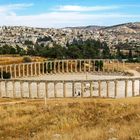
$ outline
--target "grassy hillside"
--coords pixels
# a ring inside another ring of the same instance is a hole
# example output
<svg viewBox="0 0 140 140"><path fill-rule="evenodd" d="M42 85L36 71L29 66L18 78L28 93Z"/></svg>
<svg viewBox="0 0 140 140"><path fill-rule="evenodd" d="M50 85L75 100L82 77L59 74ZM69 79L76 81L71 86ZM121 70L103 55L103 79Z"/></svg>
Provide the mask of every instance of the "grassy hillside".
<svg viewBox="0 0 140 140"><path fill-rule="evenodd" d="M48 100L46 106L44 105L44 101L38 100L21 100L1 99L0 106L0 139L13 140L25 139L38 140L140 140L140 97L136 98L124 99L119 99L115 100L111 99L68 99Z"/></svg>

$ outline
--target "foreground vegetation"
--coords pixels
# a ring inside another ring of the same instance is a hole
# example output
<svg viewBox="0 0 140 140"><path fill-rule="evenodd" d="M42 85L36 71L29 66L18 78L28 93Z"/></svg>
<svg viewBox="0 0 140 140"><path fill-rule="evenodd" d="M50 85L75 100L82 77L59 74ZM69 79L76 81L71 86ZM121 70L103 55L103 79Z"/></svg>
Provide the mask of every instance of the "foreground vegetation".
<svg viewBox="0 0 140 140"><path fill-rule="evenodd" d="M139 140L140 138L140 98L138 97L136 98L112 100L114 99L66 99L48 100L46 106L44 105L44 101L34 100L19 100L1 99L0 106L0 139L13 140L25 139L38 140Z"/></svg>

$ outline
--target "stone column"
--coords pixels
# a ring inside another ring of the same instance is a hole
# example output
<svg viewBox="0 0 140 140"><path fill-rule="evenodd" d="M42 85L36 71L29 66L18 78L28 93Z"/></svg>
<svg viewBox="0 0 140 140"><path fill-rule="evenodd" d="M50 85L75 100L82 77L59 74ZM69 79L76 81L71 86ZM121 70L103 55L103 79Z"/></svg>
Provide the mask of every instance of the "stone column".
<svg viewBox="0 0 140 140"><path fill-rule="evenodd" d="M98 92L100 98L101 96L101 81L98 81Z"/></svg>
<svg viewBox="0 0 140 140"><path fill-rule="evenodd" d="M123 73L125 70L125 62L123 60Z"/></svg>
<svg viewBox="0 0 140 140"><path fill-rule="evenodd" d="M135 82L136 81L132 80L132 95L134 98L135 94Z"/></svg>
<svg viewBox="0 0 140 140"><path fill-rule="evenodd" d="M22 77L24 77L24 66L23 65L25 64L21 64L22 68Z"/></svg>
<svg viewBox="0 0 140 140"><path fill-rule="evenodd" d="M68 74L69 70L69 62L70 61L66 60L66 71Z"/></svg>
<svg viewBox="0 0 140 140"><path fill-rule="evenodd" d="M55 61L56 65L56 73L58 73L58 61Z"/></svg>
<svg viewBox="0 0 140 140"><path fill-rule="evenodd" d="M45 86L45 98L46 98L50 97L48 95L48 83L46 81Z"/></svg>
<svg viewBox="0 0 140 140"><path fill-rule="evenodd" d="M125 99L127 97L127 93L128 93L127 89L128 87L128 80L125 80Z"/></svg>
<svg viewBox="0 0 140 140"><path fill-rule="evenodd" d="M84 59L84 72L86 72L86 61Z"/></svg>
<svg viewBox="0 0 140 140"><path fill-rule="evenodd" d="M10 66L9 70L10 68L11 80L13 78L12 69L12 65L10 65Z"/></svg>
<svg viewBox="0 0 140 140"><path fill-rule="evenodd" d="M0 99L2 96L2 89L1 80L0 83Z"/></svg>
<svg viewBox="0 0 140 140"><path fill-rule="evenodd" d="M23 83L24 82L20 81L20 90L21 98L25 97L24 96L23 93Z"/></svg>
<svg viewBox="0 0 140 140"><path fill-rule="evenodd" d="M114 72L114 60L112 60L112 72Z"/></svg>
<svg viewBox="0 0 140 140"><path fill-rule="evenodd" d="M103 66L103 70L101 71L105 72L105 60L102 60Z"/></svg>
<svg viewBox="0 0 140 140"><path fill-rule="evenodd" d="M117 59L117 73L119 70L119 61Z"/></svg>
<svg viewBox="0 0 140 140"><path fill-rule="evenodd" d="M54 61L54 72L56 75L56 61Z"/></svg>
<svg viewBox="0 0 140 140"><path fill-rule="evenodd" d="M40 75L42 75L42 62L39 62L40 68Z"/></svg>
<svg viewBox="0 0 140 140"><path fill-rule="evenodd" d="M39 62L39 64L40 74L38 75L42 75L42 62Z"/></svg>
<svg viewBox="0 0 140 140"><path fill-rule="evenodd" d="M33 76L33 63L30 64L31 66L30 70L31 68L31 76Z"/></svg>
<svg viewBox="0 0 140 140"><path fill-rule="evenodd" d="M56 87L57 83L55 81L54 84L54 97L57 98L57 91Z"/></svg>
<svg viewBox="0 0 140 140"><path fill-rule="evenodd" d="M50 61L50 68L51 72L50 72L52 75L52 61Z"/></svg>
<svg viewBox="0 0 140 140"><path fill-rule="evenodd" d="M64 73L66 73L67 69L66 71L67 68L66 67L67 63L66 65L67 61L65 59L64 62Z"/></svg>
<svg viewBox="0 0 140 140"><path fill-rule="evenodd" d="M39 91L39 84L41 83L37 82L37 98L41 97L40 96Z"/></svg>
<svg viewBox="0 0 140 140"><path fill-rule="evenodd" d="M84 97L84 82L81 82L81 97Z"/></svg>
<svg viewBox="0 0 140 140"><path fill-rule="evenodd" d="M3 78L3 70L2 66L0 66L1 78L2 80Z"/></svg>
<svg viewBox="0 0 140 140"><path fill-rule="evenodd" d="M4 66L2 66L2 80L3 78Z"/></svg>
<svg viewBox="0 0 140 140"><path fill-rule="evenodd" d="M25 77L25 64L21 65L24 67L22 67L23 69L23 77Z"/></svg>
<svg viewBox="0 0 140 140"><path fill-rule="evenodd" d="M22 65L18 64L18 76L21 77L21 66Z"/></svg>
<svg viewBox="0 0 140 140"><path fill-rule="evenodd" d="M60 61L58 61L58 73L60 73Z"/></svg>
<svg viewBox="0 0 140 140"><path fill-rule="evenodd" d="M29 64L26 64L27 68L27 78L29 75Z"/></svg>
<svg viewBox="0 0 140 140"><path fill-rule="evenodd" d="M42 74L44 75L45 74L44 71L44 61L42 64Z"/></svg>
<svg viewBox="0 0 140 140"><path fill-rule="evenodd" d="M75 60L75 71L77 74L77 60Z"/></svg>
<svg viewBox="0 0 140 140"><path fill-rule="evenodd" d="M29 95L29 98L32 98L31 87L31 82L28 82Z"/></svg>
<svg viewBox="0 0 140 140"><path fill-rule="evenodd" d="M102 71L101 70L100 64L98 67L98 72ZM100 59L96 60L99 62L97 63L100 63Z"/></svg>
<svg viewBox="0 0 140 140"><path fill-rule="evenodd" d="M35 61L34 66L34 75L37 76L37 63Z"/></svg>
<svg viewBox="0 0 140 140"><path fill-rule="evenodd" d="M5 92L6 95L4 96L8 97L8 83L9 82L5 81L5 90L6 94Z"/></svg>
<svg viewBox="0 0 140 140"><path fill-rule="evenodd" d="M2 75L2 66L0 66L0 72Z"/></svg>
<svg viewBox="0 0 140 140"><path fill-rule="evenodd" d="M91 72L91 60L88 61L89 66L88 71Z"/></svg>
<svg viewBox="0 0 140 140"><path fill-rule="evenodd" d="M30 76L30 64L27 64L28 70L28 76Z"/></svg>
<svg viewBox="0 0 140 140"><path fill-rule="evenodd" d="M55 62L55 73L58 73L58 63L56 59Z"/></svg>
<svg viewBox="0 0 140 140"><path fill-rule="evenodd" d="M110 71L112 74L113 70L113 62L114 61L110 60Z"/></svg>
<svg viewBox="0 0 140 140"><path fill-rule="evenodd" d="M36 62L34 62L33 65L33 76L36 76Z"/></svg>
<svg viewBox="0 0 140 140"><path fill-rule="evenodd" d="M107 88L106 86L107 90L107 97L109 97L109 81L106 81Z"/></svg>
<svg viewBox="0 0 140 140"><path fill-rule="evenodd" d="M62 73L64 73L64 60L62 60Z"/></svg>
<svg viewBox="0 0 140 140"><path fill-rule="evenodd" d="M40 69L40 62L38 62L38 75L40 75L41 74Z"/></svg>
<svg viewBox="0 0 140 140"><path fill-rule="evenodd" d="M115 85L115 95L114 95L116 99L117 95L117 89L118 81L116 80L114 81Z"/></svg>
<svg viewBox="0 0 140 140"><path fill-rule="evenodd" d="M73 64L72 66L73 61L70 61L71 63L70 67L71 66L70 70L71 68L71 72L73 72Z"/></svg>
<svg viewBox="0 0 140 140"><path fill-rule="evenodd" d="M95 72L95 59L93 62L93 72Z"/></svg>
<svg viewBox="0 0 140 140"><path fill-rule="evenodd" d="M139 97L140 95L140 79L139 81Z"/></svg>
<svg viewBox="0 0 140 140"><path fill-rule="evenodd" d="M60 73L62 73L62 61L60 59Z"/></svg>
<svg viewBox="0 0 140 140"><path fill-rule="evenodd" d="M80 70L82 70L81 65L81 60L79 60L79 72L83 72Z"/></svg>
<svg viewBox="0 0 140 140"><path fill-rule="evenodd" d="M16 63L14 66L14 78L17 78L17 74L16 67Z"/></svg>
<svg viewBox="0 0 140 140"><path fill-rule="evenodd" d="M48 74L48 62L46 60L46 74Z"/></svg>
<svg viewBox="0 0 140 140"><path fill-rule="evenodd" d="M72 85L72 97L75 97L75 82L73 80Z"/></svg>
<svg viewBox="0 0 140 140"><path fill-rule="evenodd" d="M16 98L16 90L15 85L15 81L11 82L13 83L13 98Z"/></svg>
<svg viewBox="0 0 140 140"><path fill-rule="evenodd" d="M63 82L63 96L65 99L66 95L66 84L67 83Z"/></svg>
<svg viewBox="0 0 140 140"><path fill-rule="evenodd" d="M90 82L90 97L94 96L93 95L93 82Z"/></svg>

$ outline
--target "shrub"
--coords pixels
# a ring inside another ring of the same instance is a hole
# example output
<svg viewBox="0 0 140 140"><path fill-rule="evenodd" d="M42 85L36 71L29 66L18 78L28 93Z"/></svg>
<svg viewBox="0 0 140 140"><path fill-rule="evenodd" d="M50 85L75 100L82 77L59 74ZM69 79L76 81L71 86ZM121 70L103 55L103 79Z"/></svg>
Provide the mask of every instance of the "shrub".
<svg viewBox="0 0 140 140"><path fill-rule="evenodd" d="M46 63L44 63L44 73L47 73Z"/></svg>
<svg viewBox="0 0 140 140"><path fill-rule="evenodd" d="M49 62L48 65L47 70L49 74L52 70L51 67L51 64Z"/></svg>
<svg viewBox="0 0 140 140"><path fill-rule="evenodd" d="M99 63L100 67L101 72L103 69L103 61L101 59Z"/></svg>
<svg viewBox="0 0 140 140"><path fill-rule="evenodd" d="M11 77L11 76L10 72L7 72L3 71L3 79L10 79ZM2 73L0 71L0 78L2 78Z"/></svg>
<svg viewBox="0 0 140 140"><path fill-rule="evenodd" d="M26 63L32 62L32 61L31 57L27 56L23 57L23 62Z"/></svg>
<svg viewBox="0 0 140 140"><path fill-rule="evenodd" d="M100 62L99 61L95 61L95 70L98 71L100 66Z"/></svg>
<svg viewBox="0 0 140 140"><path fill-rule="evenodd" d="M102 71L103 69L103 61L101 60L99 61L95 61L95 70L98 71L98 70Z"/></svg>

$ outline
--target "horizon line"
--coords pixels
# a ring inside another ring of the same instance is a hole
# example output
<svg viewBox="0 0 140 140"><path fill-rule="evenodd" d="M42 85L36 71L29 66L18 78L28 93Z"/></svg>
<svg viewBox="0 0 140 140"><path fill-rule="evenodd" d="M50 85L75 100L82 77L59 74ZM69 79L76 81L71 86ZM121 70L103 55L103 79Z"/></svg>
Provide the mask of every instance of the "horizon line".
<svg viewBox="0 0 140 140"><path fill-rule="evenodd" d="M131 22L130 20L130 22L126 22L118 23L110 25L99 25L95 24L91 25L92 24L86 25L75 26L71 26L59 27L61 28L57 27L43 27L39 26L41 27L37 26L33 26L19 25L0 25L0 27L24 27L37 28L41 28L44 29L42 28L49 29L58 29L71 28L76 28L80 27L78 28L83 27L88 27L92 26L103 27L107 27L118 26L116 25L120 26L118 25L128 24L132 23L132 24L136 23L140 23L140 21Z"/></svg>

